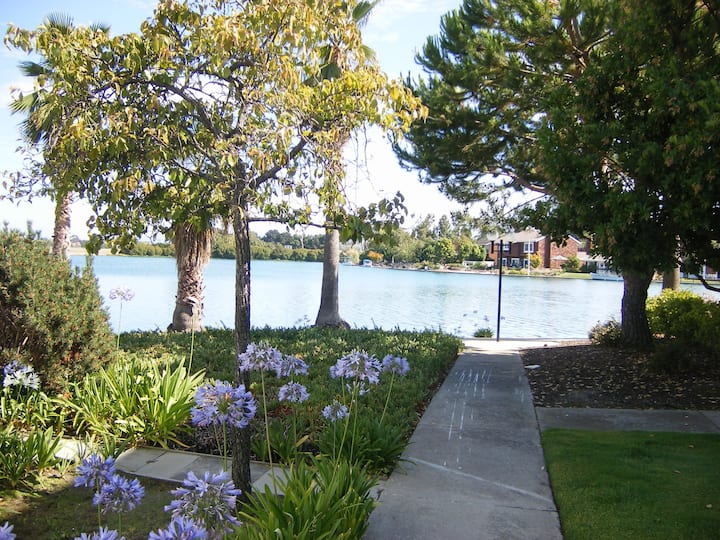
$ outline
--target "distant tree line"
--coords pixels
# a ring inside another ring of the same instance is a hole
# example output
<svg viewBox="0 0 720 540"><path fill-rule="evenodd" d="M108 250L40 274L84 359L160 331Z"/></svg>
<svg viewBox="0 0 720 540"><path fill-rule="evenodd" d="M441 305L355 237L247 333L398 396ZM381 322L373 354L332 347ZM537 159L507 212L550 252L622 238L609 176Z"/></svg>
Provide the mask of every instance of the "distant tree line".
<svg viewBox="0 0 720 540"><path fill-rule="evenodd" d="M302 235L270 230L261 237L254 233L250 232L251 255L254 260L289 260L315 262L321 262L323 258L323 249L324 235ZM163 256L174 257L175 251L172 243L164 242L157 243L151 242L137 242L132 247L128 247L121 250L121 254L136 256ZM234 259L235 254L234 236L217 230L213 240L212 253L212 258Z"/></svg>
<svg viewBox="0 0 720 540"><path fill-rule="evenodd" d="M396 229L386 239L367 242L361 252L361 258L369 258L376 263L405 264L452 264L470 260L477 261L485 260L485 249L472 238L477 226L467 217L459 212L450 216L441 216L437 223L434 215L427 215L410 230ZM324 234L309 235L271 230L260 236L251 231L250 236L251 257L256 260L285 260L323 262ZM175 256L172 243L137 242L134 246L121 250L124 255L145 256ZM213 235L212 258L232 259L236 256L233 235L218 231ZM350 255L352 262L357 262L357 248L349 247L343 250L344 255Z"/></svg>
<svg viewBox="0 0 720 540"><path fill-rule="evenodd" d="M409 231L398 229L393 232L387 240L381 242L373 241L367 243L364 257L377 262L377 254L382 254L384 261L389 263L420 264L445 264L460 263L464 261L483 261L486 256L485 249L473 238L478 226L464 213L453 213L450 218L444 215L435 223L434 215L428 215L420 221Z"/></svg>

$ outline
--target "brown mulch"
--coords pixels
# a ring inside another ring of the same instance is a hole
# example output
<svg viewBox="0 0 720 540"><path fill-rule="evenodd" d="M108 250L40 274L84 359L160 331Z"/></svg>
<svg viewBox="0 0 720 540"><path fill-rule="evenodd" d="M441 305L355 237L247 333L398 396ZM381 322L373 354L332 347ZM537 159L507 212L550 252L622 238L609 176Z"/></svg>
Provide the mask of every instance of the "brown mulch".
<svg viewBox="0 0 720 540"><path fill-rule="evenodd" d="M671 370L661 369L650 353L606 346L594 345L587 342L577 342L558 347L547 347L520 351L536 407L554 407L655 409L720 410L720 359L696 353L690 355L688 364Z"/></svg>

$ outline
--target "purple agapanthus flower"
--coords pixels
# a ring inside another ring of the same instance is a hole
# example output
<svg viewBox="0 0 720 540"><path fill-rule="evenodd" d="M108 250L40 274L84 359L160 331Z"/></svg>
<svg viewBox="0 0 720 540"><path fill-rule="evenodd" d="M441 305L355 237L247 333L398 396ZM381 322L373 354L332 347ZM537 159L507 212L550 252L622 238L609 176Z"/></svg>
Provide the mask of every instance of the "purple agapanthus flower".
<svg viewBox="0 0 720 540"><path fill-rule="evenodd" d="M232 531L232 527L240 524L234 514L237 496L242 492L236 489L227 471L223 471L213 475L206 470L202 479L198 478L193 472L189 472L181 487L170 492L177 497L169 505L165 506L165 511L170 512L174 518L184 517L192 519L197 523L202 525L208 530L208 538L222 538L222 532L228 533Z"/></svg>
<svg viewBox="0 0 720 540"><path fill-rule="evenodd" d="M290 355L284 355L281 359L275 366L275 370L278 378L291 377L297 375L307 375L308 371L307 363L301 359Z"/></svg>
<svg viewBox="0 0 720 540"><path fill-rule="evenodd" d="M125 540L125 536L119 536L119 534L116 530L112 530L105 527L100 527L98 531L93 533L83 533L78 537L75 538L75 540Z"/></svg>
<svg viewBox="0 0 720 540"><path fill-rule="evenodd" d="M183 516L180 516L172 519L168 527L149 534L148 540L208 540L208 533L205 527L191 519Z"/></svg>
<svg viewBox="0 0 720 540"><path fill-rule="evenodd" d="M279 351L265 342L257 344L253 343L248 344L245 352L238 355L238 368L241 372L248 371L261 371L276 370L276 367L283 361L283 354Z"/></svg>
<svg viewBox="0 0 720 540"><path fill-rule="evenodd" d="M113 474L100 488L95 494L93 498L93 505L100 507L101 511L105 514L109 512L116 513L126 513L132 511L140 502L144 494L144 489L137 479L130 480L119 474Z"/></svg>
<svg viewBox="0 0 720 540"><path fill-rule="evenodd" d="M92 488L96 487L99 488L109 480L115 473L114 459L111 457L104 459L98 454L93 454L82 460L77 469L77 475L74 481L74 486L77 487L83 486Z"/></svg>
<svg viewBox="0 0 720 540"><path fill-rule="evenodd" d="M9 524L10 523L6 521L0 528L0 540L15 540L16 536L12 531L14 526Z"/></svg>
<svg viewBox="0 0 720 540"><path fill-rule="evenodd" d="M378 359L364 351L360 350L353 350L351 353L337 360L336 364L330 368L331 377L336 378L354 379L356 382L363 383L377 384L379 381L379 374L381 369L381 365Z"/></svg>
<svg viewBox="0 0 720 540"><path fill-rule="evenodd" d="M116 287L111 290L109 294L109 299L119 299L122 301L130 301L134 298L135 294L133 290L128 287Z"/></svg>
<svg viewBox="0 0 720 540"><path fill-rule="evenodd" d="M3 383L4 387L18 386L37 390L40 385L40 381L39 377L32 366L25 365L15 360L4 366L3 371L4 376Z"/></svg>
<svg viewBox="0 0 720 540"><path fill-rule="evenodd" d="M333 403L323 408L322 413L323 417L332 422L343 419L347 417L349 413L347 406L343 404L336 400L333 400Z"/></svg>
<svg viewBox="0 0 720 540"><path fill-rule="evenodd" d="M223 426L229 424L238 428L245 428L254 417L257 409L257 404L251 393L245 390L245 385L234 387L226 381L216 381L207 383L198 388L195 395L196 406L191 409L191 419L193 424L198 426L219 425Z"/></svg>
<svg viewBox="0 0 720 540"><path fill-rule="evenodd" d="M296 382L291 381L279 388L278 397L279 401L289 401L293 403L300 403L305 401L310 397L305 386Z"/></svg>
<svg viewBox="0 0 720 540"><path fill-rule="evenodd" d="M382 364L382 371L402 376L408 373L410 368L407 359L403 357L395 356L387 354L383 359Z"/></svg>

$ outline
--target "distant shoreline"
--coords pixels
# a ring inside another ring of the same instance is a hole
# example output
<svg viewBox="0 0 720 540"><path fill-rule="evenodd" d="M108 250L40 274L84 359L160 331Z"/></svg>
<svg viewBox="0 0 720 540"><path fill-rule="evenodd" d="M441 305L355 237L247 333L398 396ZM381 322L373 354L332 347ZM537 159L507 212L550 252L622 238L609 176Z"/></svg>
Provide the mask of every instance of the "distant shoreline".
<svg viewBox="0 0 720 540"><path fill-rule="evenodd" d="M86 256L88 253L84 247L73 247L71 246L68 250L68 254L71 256ZM98 256L112 255L110 248L101 248L99 251Z"/></svg>

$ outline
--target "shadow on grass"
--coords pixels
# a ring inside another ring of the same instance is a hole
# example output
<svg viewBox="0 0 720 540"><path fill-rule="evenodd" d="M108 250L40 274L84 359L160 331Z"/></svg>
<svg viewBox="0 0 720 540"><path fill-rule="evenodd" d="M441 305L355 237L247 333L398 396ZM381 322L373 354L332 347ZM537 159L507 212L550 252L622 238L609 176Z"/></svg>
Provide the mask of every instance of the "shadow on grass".
<svg viewBox="0 0 720 540"><path fill-rule="evenodd" d="M11 524L18 539L45 540L74 539L84 532L89 533L98 530L98 509L92 505L92 489L72 487L74 476L68 475L45 478L42 484L35 487L32 492L6 491L0 492L0 523L7 521ZM170 515L162 509L173 499L170 490L177 488L177 484L158 481L146 478L138 478L145 489L145 494L140 505L131 512L122 516L122 535L128 540L146 540L149 532L168 526ZM109 514L102 517L102 525L114 529L118 528L117 515Z"/></svg>

